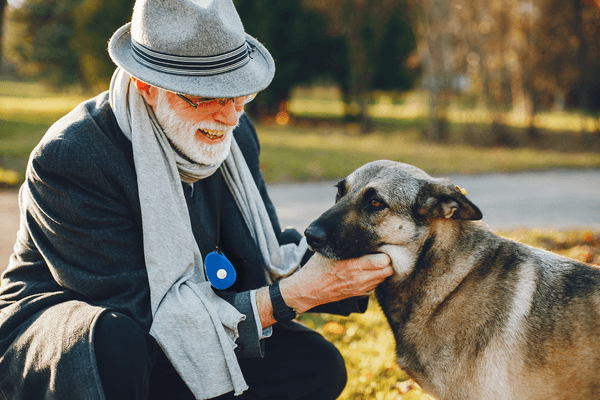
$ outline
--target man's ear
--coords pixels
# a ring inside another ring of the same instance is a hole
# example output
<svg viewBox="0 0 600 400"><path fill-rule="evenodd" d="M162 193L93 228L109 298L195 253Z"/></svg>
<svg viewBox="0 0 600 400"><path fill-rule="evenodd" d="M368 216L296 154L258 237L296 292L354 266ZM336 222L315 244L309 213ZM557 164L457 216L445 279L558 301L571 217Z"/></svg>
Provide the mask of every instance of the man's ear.
<svg viewBox="0 0 600 400"><path fill-rule="evenodd" d="M144 98L147 103L152 107L156 105L158 94L158 90L157 88L138 79L133 77L130 77L136 88Z"/></svg>
<svg viewBox="0 0 600 400"><path fill-rule="evenodd" d="M446 218L469 220L480 220L483 216L481 212L461 191L454 187L440 183L428 182L420 189L416 204L417 213L429 219Z"/></svg>

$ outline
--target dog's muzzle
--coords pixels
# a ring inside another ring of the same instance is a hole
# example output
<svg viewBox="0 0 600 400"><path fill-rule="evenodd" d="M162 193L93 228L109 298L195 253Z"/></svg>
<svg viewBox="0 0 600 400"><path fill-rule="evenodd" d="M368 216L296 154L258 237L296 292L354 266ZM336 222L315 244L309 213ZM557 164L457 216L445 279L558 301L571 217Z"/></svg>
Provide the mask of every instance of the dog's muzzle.
<svg viewBox="0 0 600 400"><path fill-rule="evenodd" d="M318 226L313 223L306 229L304 233L307 239L307 242L313 251L317 251L325 246L327 237L325 230Z"/></svg>

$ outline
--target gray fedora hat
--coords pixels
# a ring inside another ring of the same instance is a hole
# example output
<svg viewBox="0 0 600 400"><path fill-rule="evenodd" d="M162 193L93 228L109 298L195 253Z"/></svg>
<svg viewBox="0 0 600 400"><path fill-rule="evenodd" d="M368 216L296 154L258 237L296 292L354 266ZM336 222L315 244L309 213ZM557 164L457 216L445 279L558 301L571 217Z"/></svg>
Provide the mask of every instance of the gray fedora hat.
<svg viewBox="0 0 600 400"><path fill-rule="evenodd" d="M113 61L132 76L154 86L173 92L201 97L237 97L257 92L267 87L273 78L275 70L273 58L265 47L254 38L245 33L241 20L231 0L136 0L131 23L125 25L115 32L109 42L109 53Z"/></svg>

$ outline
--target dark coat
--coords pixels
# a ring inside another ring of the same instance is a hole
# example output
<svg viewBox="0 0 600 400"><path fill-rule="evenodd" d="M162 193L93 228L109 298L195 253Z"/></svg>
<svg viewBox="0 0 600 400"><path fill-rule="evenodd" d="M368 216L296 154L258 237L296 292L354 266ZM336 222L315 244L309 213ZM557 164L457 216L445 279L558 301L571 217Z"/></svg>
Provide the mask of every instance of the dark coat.
<svg viewBox="0 0 600 400"><path fill-rule="evenodd" d="M0 286L0 398L15 399L104 399L95 362L93 342L94 324L101 313L109 308L133 318L148 332L152 322L149 289L144 260L140 206L131 143L120 130L108 103L107 92L81 104L51 127L30 156L26 180L20 192L21 224L13 254ZM239 324L238 357L260 357L262 352L248 290L266 285L262 258L224 181L216 174L194 185L193 205L196 211L190 213L195 237L204 256L213 250L216 228L217 185L221 185L221 233L220 246L237 270L239 278L231 291L218 293L248 317ZM259 145L256 133L248 117L243 115L234 134L263 199L280 243L296 242L302 237L296 230L282 233L259 168ZM333 311L343 314L359 310L353 302L351 308Z"/></svg>

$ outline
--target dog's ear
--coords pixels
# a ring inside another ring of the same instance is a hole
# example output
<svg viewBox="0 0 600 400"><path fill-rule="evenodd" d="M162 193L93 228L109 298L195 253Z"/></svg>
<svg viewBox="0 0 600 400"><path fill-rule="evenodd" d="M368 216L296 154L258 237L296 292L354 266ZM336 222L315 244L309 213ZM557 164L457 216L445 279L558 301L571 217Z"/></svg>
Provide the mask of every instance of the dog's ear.
<svg viewBox="0 0 600 400"><path fill-rule="evenodd" d="M427 182L420 190L417 196L416 209L418 214L430 219L445 218L468 220L480 220L483 216L479 208L472 203L459 189L445 184L431 182Z"/></svg>

